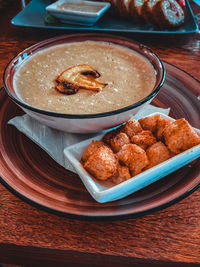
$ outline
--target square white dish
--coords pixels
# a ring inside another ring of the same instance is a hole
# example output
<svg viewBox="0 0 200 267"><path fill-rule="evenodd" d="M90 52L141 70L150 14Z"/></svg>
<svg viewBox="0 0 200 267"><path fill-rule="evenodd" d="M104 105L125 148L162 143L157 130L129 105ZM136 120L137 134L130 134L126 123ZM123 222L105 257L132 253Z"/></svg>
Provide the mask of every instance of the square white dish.
<svg viewBox="0 0 200 267"><path fill-rule="evenodd" d="M64 23L83 25L87 25L90 26L94 25L97 21L106 11L110 6L110 3L106 2L101 2L82 0L59 0L54 3L46 7L46 11L50 13L59 20ZM64 4L76 4L77 2L77 8L76 5L72 8L66 7L60 8ZM84 7L83 9L84 5L85 3L85 9ZM82 9L81 6L81 2L82 4Z"/></svg>
<svg viewBox="0 0 200 267"><path fill-rule="evenodd" d="M94 178L85 170L80 162L83 153L92 140L99 140L103 137L105 133L92 138L88 139L82 142L75 144L64 149L64 154L70 162L74 168L84 184L88 191L94 199L98 202L103 203L112 201L120 199L125 197L155 182L162 178L186 165L192 161L200 157L200 145L191 148L182 153L181 153L158 165L133 177L126 181L117 185L113 185L106 181L98 181ZM162 113L157 112L149 115L148 116L159 114L164 118L174 121L174 119ZM199 128L194 130L200 134Z"/></svg>

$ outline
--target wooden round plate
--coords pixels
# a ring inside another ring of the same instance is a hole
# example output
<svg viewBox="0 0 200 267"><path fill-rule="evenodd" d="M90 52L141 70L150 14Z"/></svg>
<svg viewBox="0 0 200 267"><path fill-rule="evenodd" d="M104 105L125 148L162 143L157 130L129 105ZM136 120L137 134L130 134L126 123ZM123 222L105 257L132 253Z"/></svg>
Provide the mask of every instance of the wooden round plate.
<svg viewBox="0 0 200 267"><path fill-rule="evenodd" d="M61 167L40 148L15 128L7 123L12 117L24 114L9 98L3 88L0 93L0 168L1 182L9 189L24 200L38 207L57 214L84 220L106 220L123 219L137 217L157 211L173 204L187 196L199 187L200 183L200 158L195 164L187 166L151 185L121 200L103 204L97 203L90 195L85 188L78 176ZM193 127L200 128L200 101L198 97L200 94L200 82L188 74L172 65L165 63L167 75L165 85L152 103L160 107L170 107L171 111L170 115L176 118L184 117L190 122Z"/></svg>

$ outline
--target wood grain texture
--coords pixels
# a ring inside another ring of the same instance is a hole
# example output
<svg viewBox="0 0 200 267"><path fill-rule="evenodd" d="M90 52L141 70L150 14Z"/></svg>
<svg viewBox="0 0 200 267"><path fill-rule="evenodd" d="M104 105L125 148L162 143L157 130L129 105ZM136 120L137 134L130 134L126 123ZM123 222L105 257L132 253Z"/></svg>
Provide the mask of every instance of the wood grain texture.
<svg viewBox="0 0 200 267"><path fill-rule="evenodd" d="M200 198L200 190L198 190L184 200L164 210L141 218L111 222L88 222L59 217L38 209L22 201L7 190L4 186L0 185L0 262L34 266L86 266L90 265L95 266L148 266L152 264L156 266L200 266L200 210L199 206ZM198 33L187 36L178 36L126 35L149 46L163 59L181 68L200 80L200 37ZM47 38L66 33L61 31L54 32L41 30L24 30L10 26L10 20L19 10L21 1L17 0L13 8L3 13L0 19L1 26L0 31L0 70L1 84L4 69L9 60L19 52L30 45Z"/></svg>

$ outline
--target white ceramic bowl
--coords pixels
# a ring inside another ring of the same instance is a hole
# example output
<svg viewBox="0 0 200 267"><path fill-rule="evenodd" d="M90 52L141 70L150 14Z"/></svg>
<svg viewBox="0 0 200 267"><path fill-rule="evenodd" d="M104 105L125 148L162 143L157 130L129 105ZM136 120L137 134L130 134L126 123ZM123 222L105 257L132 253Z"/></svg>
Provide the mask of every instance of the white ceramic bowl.
<svg viewBox="0 0 200 267"><path fill-rule="evenodd" d="M62 22L65 23L75 24L82 25L86 25L90 26L94 25L97 21L106 11L110 7L110 3L106 2L100 2L77 0L59 0L54 3L46 7L46 10ZM67 3L75 3L77 2L77 9L64 8L60 8L61 5ZM78 2L79 4L80 2L84 3L89 6L91 7L90 9L81 8L81 6L78 6ZM97 11L91 9L93 8L92 7L96 7Z"/></svg>
<svg viewBox="0 0 200 267"><path fill-rule="evenodd" d="M190 162L200 157L200 144L163 162L117 185L112 185L106 182L95 179L85 170L80 162L82 155L92 140L101 140L105 133L92 138L91 138L81 142L68 147L64 151L65 155L72 165L81 179L88 191L94 199L98 202L103 203L112 201L120 199L125 197L155 182L173 172L179 169ZM174 122L174 119L162 113L156 112L157 113L149 114L148 116L160 114L162 118L168 119ZM196 129L195 130L200 134L200 130Z"/></svg>
<svg viewBox="0 0 200 267"><path fill-rule="evenodd" d="M161 60L154 52L147 47L141 44L128 39L112 35L98 34L77 34L75 35L69 35L57 37L40 42L24 50L11 60L5 69L3 77L4 88L11 99L29 115L42 123L50 127L67 132L80 133L85 133L96 132L111 128L121 124L132 118L141 108L145 108L145 105L149 104L158 93L164 83L165 77L165 69ZM136 103L123 108L108 112L95 114L86 114L82 115L64 114L42 110L29 105L19 99L13 87L13 77L19 65L32 55L44 49L55 45L73 42L77 42L86 41L86 40L99 41L103 41L127 47L137 52L149 60L155 69L156 77L156 83L151 93L147 97Z"/></svg>

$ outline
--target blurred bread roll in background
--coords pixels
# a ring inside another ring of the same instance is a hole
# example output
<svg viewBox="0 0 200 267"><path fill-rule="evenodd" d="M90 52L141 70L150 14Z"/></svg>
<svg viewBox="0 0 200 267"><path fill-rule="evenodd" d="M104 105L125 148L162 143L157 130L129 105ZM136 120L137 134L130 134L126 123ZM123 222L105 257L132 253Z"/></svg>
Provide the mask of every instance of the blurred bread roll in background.
<svg viewBox="0 0 200 267"><path fill-rule="evenodd" d="M129 20L134 19L142 23L148 23L153 25L159 28L170 28L177 27L184 23L184 18L185 16L184 11L184 7L179 4L176 0L109 0L111 5L110 14ZM103 2L105 0L97 0Z"/></svg>

